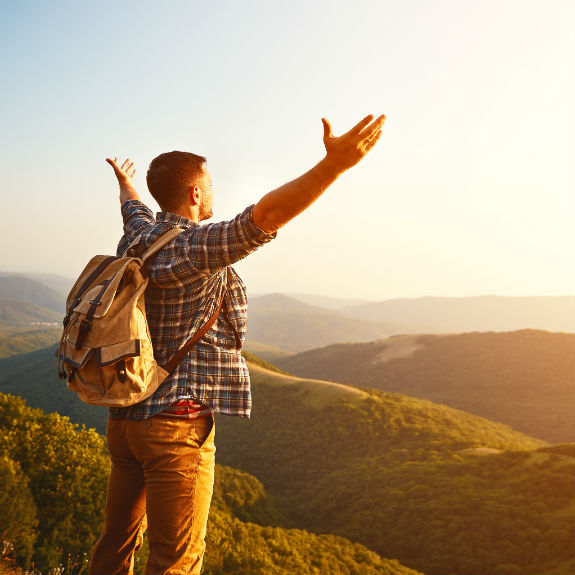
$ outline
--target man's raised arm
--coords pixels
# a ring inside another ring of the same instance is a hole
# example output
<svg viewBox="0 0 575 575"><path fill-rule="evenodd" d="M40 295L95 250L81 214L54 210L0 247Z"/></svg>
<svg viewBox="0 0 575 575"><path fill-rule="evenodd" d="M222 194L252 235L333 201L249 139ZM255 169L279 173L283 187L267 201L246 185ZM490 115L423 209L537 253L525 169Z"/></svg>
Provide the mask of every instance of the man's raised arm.
<svg viewBox="0 0 575 575"><path fill-rule="evenodd" d="M313 168L298 178L265 195L253 208L253 219L256 226L266 232L274 232L309 207L343 172L357 164L373 147L381 136L381 130L385 121L384 114L375 120L371 114L346 133L338 137L333 136L330 123L323 117L324 135L323 139L326 149L326 156Z"/></svg>

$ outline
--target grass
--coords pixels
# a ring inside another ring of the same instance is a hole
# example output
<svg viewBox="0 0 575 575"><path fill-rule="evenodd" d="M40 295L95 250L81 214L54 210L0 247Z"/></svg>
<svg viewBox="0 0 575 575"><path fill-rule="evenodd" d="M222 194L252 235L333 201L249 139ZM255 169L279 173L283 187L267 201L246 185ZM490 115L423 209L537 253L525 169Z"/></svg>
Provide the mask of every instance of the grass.
<svg viewBox="0 0 575 575"><path fill-rule="evenodd" d="M264 384L273 386L292 385L297 385L299 388L299 392L306 405L320 409L331 405L343 399L354 403L369 396L366 392L350 386L321 380L306 379L295 376L275 373L265 368L250 362L249 364L250 376L254 384Z"/></svg>

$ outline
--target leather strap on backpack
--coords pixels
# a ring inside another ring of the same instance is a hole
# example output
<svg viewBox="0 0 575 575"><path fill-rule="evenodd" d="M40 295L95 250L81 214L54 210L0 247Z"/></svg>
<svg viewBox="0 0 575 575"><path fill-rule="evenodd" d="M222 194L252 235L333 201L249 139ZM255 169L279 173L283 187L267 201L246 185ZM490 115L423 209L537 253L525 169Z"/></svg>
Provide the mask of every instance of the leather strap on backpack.
<svg viewBox="0 0 575 575"><path fill-rule="evenodd" d="M166 245L186 229L179 227L175 227L169 229L158 237L154 243L150 247L146 249L145 246L139 246L139 244L142 234L139 234L127 247L123 254L124 257L140 257L144 261L147 259ZM141 248L142 252L137 248Z"/></svg>
<svg viewBox="0 0 575 575"><path fill-rule="evenodd" d="M80 349L86 337L91 330L93 317L99 305L101 305L101 299L112 280L111 279L98 284L102 286L96 297L89 302L90 306L86 315L81 321L78 332L76 344L75 346L76 350Z"/></svg>
<svg viewBox="0 0 575 575"><path fill-rule="evenodd" d="M87 289L98 276L104 271L106 267L119 258L114 256L109 256L103 260L84 282L78 291L69 309L67 309L67 314L63 322L65 327L66 326L71 315L73 310L79 302L81 298Z"/></svg>
<svg viewBox="0 0 575 575"><path fill-rule="evenodd" d="M225 298L226 290L224 290L220 303L212 316L196 334L166 363L161 367L167 371L169 375L176 369L182 360L189 351L207 332L212 326L219 314Z"/></svg>
<svg viewBox="0 0 575 575"><path fill-rule="evenodd" d="M154 254L165 246L184 231L184 228L179 227L175 227L170 229L164 233L142 254L141 258L144 262L152 255Z"/></svg>

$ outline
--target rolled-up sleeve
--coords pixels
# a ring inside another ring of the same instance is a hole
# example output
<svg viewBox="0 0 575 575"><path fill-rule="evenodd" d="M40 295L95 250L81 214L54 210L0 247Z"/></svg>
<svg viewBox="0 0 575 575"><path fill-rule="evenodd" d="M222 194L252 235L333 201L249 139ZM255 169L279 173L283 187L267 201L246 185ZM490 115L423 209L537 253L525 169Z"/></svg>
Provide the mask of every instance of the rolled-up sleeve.
<svg viewBox="0 0 575 575"><path fill-rule="evenodd" d="M153 214L151 210L141 202L137 200L128 200L122 204L121 209L123 224L124 235L119 243L117 251L118 255L123 254L132 241L140 234L154 226L156 222Z"/></svg>
<svg viewBox="0 0 575 575"><path fill-rule="evenodd" d="M197 268L209 273L226 266L231 265L247 256L259 247L275 238L278 232L267 233L256 226L253 220L253 204L229 221L204 225L190 231L187 246L188 256L192 264Z"/></svg>
<svg viewBox="0 0 575 575"><path fill-rule="evenodd" d="M151 210L141 202L137 200L128 200L122 204L121 209L124 225L124 233L128 235L136 236L149 228L155 224L155 219Z"/></svg>

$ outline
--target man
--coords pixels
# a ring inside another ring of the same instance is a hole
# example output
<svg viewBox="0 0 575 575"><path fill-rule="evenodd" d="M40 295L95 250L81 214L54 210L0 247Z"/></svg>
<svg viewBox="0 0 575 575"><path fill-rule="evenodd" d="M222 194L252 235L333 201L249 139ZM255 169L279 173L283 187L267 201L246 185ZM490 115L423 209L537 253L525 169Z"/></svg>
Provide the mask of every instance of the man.
<svg viewBox="0 0 575 575"><path fill-rule="evenodd" d="M229 222L204 225L198 223L212 216L213 191L205 158L184 152L163 153L152 161L147 176L148 188L162 210L156 217L141 203L133 185L134 166L129 159L119 166L117 160L106 159L113 168L119 183L124 233L117 250L120 256L139 235L141 246L150 246L160 234L176 226L185 230L145 265L150 279L146 294L146 310L157 362L162 365L213 317L215 322L152 396L133 407L111 409L106 436L112 462L103 532L95 547L90 570L93 575L132 573L134 554L147 520L150 551L146 574L199 574L205 548L204 540L214 477L214 412L249 417L251 401L248 370L240 352L245 337L247 301L245 287L231 265L275 237L276 231L311 205L342 173L359 162L379 140L386 116L375 119L370 114L343 136L334 137L329 122L322 118L326 156L307 173L264 196Z"/></svg>

